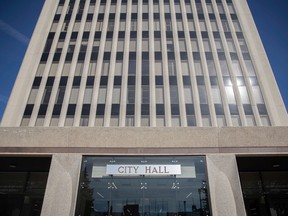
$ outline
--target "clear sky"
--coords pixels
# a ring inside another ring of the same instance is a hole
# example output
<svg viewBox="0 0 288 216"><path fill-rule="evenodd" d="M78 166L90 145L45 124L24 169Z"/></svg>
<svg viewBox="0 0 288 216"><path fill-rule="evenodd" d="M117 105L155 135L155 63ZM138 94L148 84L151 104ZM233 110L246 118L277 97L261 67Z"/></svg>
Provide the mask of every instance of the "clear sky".
<svg viewBox="0 0 288 216"><path fill-rule="evenodd" d="M1 120L9 97L24 55L34 28L41 10L44 0L28 0L22 1L0 0L0 118ZM288 12L288 0L248 0L248 2L261 37L281 93L287 109L288 107Z"/></svg>

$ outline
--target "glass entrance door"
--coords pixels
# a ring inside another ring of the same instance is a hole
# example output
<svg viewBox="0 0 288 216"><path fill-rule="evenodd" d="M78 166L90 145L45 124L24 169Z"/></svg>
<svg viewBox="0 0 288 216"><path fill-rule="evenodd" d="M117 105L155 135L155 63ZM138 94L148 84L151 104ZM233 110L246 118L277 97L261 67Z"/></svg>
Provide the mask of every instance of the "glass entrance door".
<svg viewBox="0 0 288 216"><path fill-rule="evenodd" d="M161 158L120 158L94 158L84 158L76 216L83 216L93 215L102 216L184 216L209 215L207 188L205 175L204 158L198 157ZM154 172L163 172L162 174L158 173L155 175L130 175L107 175L106 170L107 162L121 166L117 166L121 172L126 167L130 167L132 173L133 166L137 167L146 164L152 164L156 167ZM181 174L174 175L164 174L165 170L161 170L161 164L171 165L176 164L181 165ZM129 166L123 166L128 164Z"/></svg>

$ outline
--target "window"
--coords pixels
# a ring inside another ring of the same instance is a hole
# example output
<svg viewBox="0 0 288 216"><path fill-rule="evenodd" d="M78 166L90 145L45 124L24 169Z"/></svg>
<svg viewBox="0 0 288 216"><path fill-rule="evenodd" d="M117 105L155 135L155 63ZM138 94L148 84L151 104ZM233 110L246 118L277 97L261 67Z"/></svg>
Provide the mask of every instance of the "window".
<svg viewBox="0 0 288 216"><path fill-rule="evenodd" d="M156 104L164 104L164 90L163 86L156 86Z"/></svg>
<svg viewBox="0 0 288 216"><path fill-rule="evenodd" d="M253 95L255 100L256 104L264 104L264 102L261 91L259 86L252 86Z"/></svg>
<svg viewBox="0 0 288 216"><path fill-rule="evenodd" d="M127 9L127 4L123 3L121 5L121 13L126 13Z"/></svg>
<svg viewBox="0 0 288 216"><path fill-rule="evenodd" d="M228 8L230 13L233 14L235 14L235 10L233 4L228 4Z"/></svg>
<svg viewBox="0 0 288 216"><path fill-rule="evenodd" d="M241 32L242 31L239 23L237 20L234 20L233 22L234 28L236 32Z"/></svg>
<svg viewBox="0 0 288 216"><path fill-rule="evenodd" d="M198 15L199 14L203 14L203 9L201 3L196 3L196 7Z"/></svg>
<svg viewBox="0 0 288 216"><path fill-rule="evenodd" d="M107 90L106 87L100 87L99 89L98 100L98 104L105 104L106 98L106 94Z"/></svg>
<svg viewBox="0 0 288 216"><path fill-rule="evenodd" d="M240 47L240 48L243 54L244 53L248 53L248 48L244 39L240 39L238 40Z"/></svg>
<svg viewBox="0 0 288 216"><path fill-rule="evenodd" d="M81 53L85 53L87 49L88 41L87 39L83 39L81 43L80 51Z"/></svg>
<svg viewBox="0 0 288 216"><path fill-rule="evenodd" d="M125 125L128 127L133 127L134 125L134 116L126 116L126 120Z"/></svg>
<svg viewBox="0 0 288 216"><path fill-rule="evenodd" d="M172 39L167 39L166 43L167 41L167 51L169 52L173 52L174 50L174 44Z"/></svg>
<svg viewBox="0 0 288 216"><path fill-rule="evenodd" d="M70 71L71 63L70 62L66 62L64 65L62 73L62 76L68 76Z"/></svg>
<svg viewBox="0 0 288 216"><path fill-rule="evenodd" d="M194 52L199 52L198 44L197 39L193 39L191 40L192 50Z"/></svg>
<svg viewBox="0 0 288 216"><path fill-rule="evenodd" d="M206 89L204 85L198 85L198 90L200 102L200 104L207 104L208 102L207 96Z"/></svg>
<svg viewBox="0 0 288 216"><path fill-rule="evenodd" d="M166 13L170 13L170 5L166 3L164 5L164 12Z"/></svg>
<svg viewBox="0 0 288 216"><path fill-rule="evenodd" d="M225 32L230 32L230 30L227 20L221 20L224 33Z"/></svg>
<svg viewBox="0 0 288 216"><path fill-rule="evenodd" d="M180 3L179 5L179 3L176 3L174 4L175 10L176 13L181 13Z"/></svg>
<svg viewBox="0 0 288 216"><path fill-rule="evenodd" d="M56 14L61 14L63 9L63 6L61 5L59 5L57 9Z"/></svg>
<svg viewBox="0 0 288 216"><path fill-rule="evenodd" d="M159 4L158 3L154 3L153 5L153 9L154 13L159 13Z"/></svg>
<svg viewBox="0 0 288 216"><path fill-rule="evenodd" d="M154 20L154 31L160 31L160 21L158 20Z"/></svg>
<svg viewBox="0 0 288 216"><path fill-rule="evenodd" d="M246 88L246 86L238 86L239 91L242 103L245 104L250 104L249 98Z"/></svg>
<svg viewBox="0 0 288 216"><path fill-rule="evenodd" d="M72 116L66 116L65 122L65 126L73 126L74 117Z"/></svg>
<svg viewBox="0 0 288 216"><path fill-rule="evenodd" d="M200 31L207 31L206 25L204 20L200 20L199 23L200 27Z"/></svg>
<svg viewBox="0 0 288 216"><path fill-rule="evenodd" d="M105 47L104 51L107 52L111 52L112 46L112 40L108 39L110 40L106 40Z"/></svg>
<svg viewBox="0 0 288 216"><path fill-rule="evenodd" d="M211 27L213 32L217 32L218 30L217 22L215 21L211 21Z"/></svg>
<svg viewBox="0 0 288 216"><path fill-rule="evenodd" d="M162 69L162 61L157 60L156 62L155 60L155 72L156 76L161 76L163 74Z"/></svg>
<svg viewBox="0 0 288 216"><path fill-rule="evenodd" d="M142 60L142 66L141 64L142 70L142 76L148 76L149 74L149 60Z"/></svg>
<svg viewBox="0 0 288 216"><path fill-rule="evenodd" d="M66 87L64 86L60 86L58 89L56 100L56 104L62 104L63 103Z"/></svg>
<svg viewBox="0 0 288 216"><path fill-rule="evenodd" d="M179 127L180 125L180 116L172 116L171 119L172 127Z"/></svg>
<svg viewBox="0 0 288 216"><path fill-rule="evenodd" d="M83 61L79 61L78 63L77 61L75 72L75 76L81 76L83 71L84 66L84 62Z"/></svg>
<svg viewBox="0 0 288 216"><path fill-rule="evenodd" d="M157 38L158 39L155 38L154 44L154 48L156 52L160 52L161 50L161 40Z"/></svg>
<svg viewBox="0 0 288 216"><path fill-rule="evenodd" d="M46 86L46 88L45 88L41 104L48 104L50 99L52 88L51 86Z"/></svg>
<svg viewBox="0 0 288 216"><path fill-rule="evenodd" d="M52 24L50 32L56 32L58 24L58 22L53 22L53 24Z"/></svg>
<svg viewBox="0 0 288 216"><path fill-rule="evenodd" d="M196 75L203 75L203 69L202 71L201 61L199 60L195 60L194 63Z"/></svg>
<svg viewBox="0 0 288 216"><path fill-rule="evenodd" d="M237 76L243 76L239 61L237 60L233 60L232 63L233 73Z"/></svg>
<svg viewBox="0 0 288 216"><path fill-rule="evenodd" d="M215 65L213 60L207 60L208 70L209 75L212 76L216 76L216 70Z"/></svg>
<svg viewBox="0 0 288 216"><path fill-rule="evenodd" d="M217 115L216 119L217 117L217 126L220 127L226 126L226 121L224 116L222 115Z"/></svg>
<svg viewBox="0 0 288 216"><path fill-rule="evenodd" d="M142 51L147 52L149 51L149 40L145 38L146 39L142 39Z"/></svg>
<svg viewBox="0 0 288 216"><path fill-rule="evenodd" d="M170 88L170 100L171 104L179 104L178 90L178 86L176 85L171 85Z"/></svg>
<svg viewBox="0 0 288 216"><path fill-rule="evenodd" d="M232 39L227 39L228 49L229 47L229 52L235 53L236 51L236 49L234 43Z"/></svg>
<svg viewBox="0 0 288 216"><path fill-rule="evenodd" d="M127 94L127 104L134 104L135 102L135 88L134 84L132 87L132 85L128 85Z"/></svg>
<svg viewBox="0 0 288 216"><path fill-rule="evenodd" d="M35 102L36 97L39 89L37 88L32 88L30 94L30 96L29 96L27 104L34 104Z"/></svg>
<svg viewBox="0 0 288 216"><path fill-rule="evenodd" d="M189 68L188 61L186 60L182 60L181 63L182 75L189 75L190 73L189 72Z"/></svg>
<svg viewBox="0 0 288 216"><path fill-rule="evenodd" d="M111 4L110 9L110 13L113 13L111 14L116 13L116 4Z"/></svg>
<svg viewBox="0 0 288 216"><path fill-rule="evenodd" d="M101 4L99 8L99 13L104 13L105 11L106 4L105 6L105 4Z"/></svg>
<svg viewBox="0 0 288 216"><path fill-rule="evenodd" d="M88 76L95 76L96 74L96 69L97 63L95 62L90 62L88 74Z"/></svg>
<svg viewBox="0 0 288 216"><path fill-rule="evenodd" d="M167 19L165 21L166 27L166 31L172 31L172 25L171 20Z"/></svg>
<svg viewBox="0 0 288 216"><path fill-rule="evenodd" d="M80 29L81 22L78 22L76 21L73 28L73 32L78 32Z"/></svg>
<svg viewBox="0 0 288 216"><path fill-rule="evenodd" d="M219 3L217 5L219 13L222 14L226 13L224 11L223 5Z"/></svg>
<svg viewBox="0 0 288 216"><path fill-rule="evenodd" d="M223 77L224 76L229 76L229 71L228 66L226 60L220 60L220 65Z"/></svg>
<svg viewBox="0 0 288 216"><path fill-rule="evenodd" d="M93 4L94 5L90 4L88 10L88 14L93 14L94 13L95 5Z"/></svg>
<svg viewBox="0 0 288 216"><path fill-rule="evenodd" d="M97 21L96 27L96 31L102 31L103 23L102 21Z"/></svg>
<svg viewBox="0 0 288 216"><path fill-rule="evenodd" d="M179 39L179 46L180 52L185 52L186 50L186 43L184 39Z"/></svg>
<svg viewBox="0 0 288 216"><path fill-rule="evenodd" d="M249 115L247 115L246 118L247 126L255 126L256 124L254 117L255 116Z"/></svg>
<svg viewBox="0 0 288 216"><path fill-rule="evenodd" d="M176 68L175 61L173 60L168 60L168 67L169 75L171 76L175 76L176 74Z"/></svg>
<svg viewBox="0 0 288 216"><path fill-rule="evenodd" d="M132 21L131 19L131 25L130 28L131 26L131 31L137 31L137 20L133 19Z"/></svg>
<svg viewBox="0 0 288 216"><path fill-rule="evenodd" d="M119 26L119 31L125 31L126 23L126 22L121 20Z"/></svg>
<svg viewBox="0 0 288 216"><path fill-rule="evenodd" d="M84 31L90 31L92 23L91 21L87 21L85 24Z"/></svg>
<svg viewBox="0 0 288 216"><path fill-rule="evenodd" d="M133 2L132 7L132 13L137 13L137 4L134 4Z"/></svg>
<svg viewBox="0 0 288 216"><path fill-rule="evenodd" d="M115 68L115 72L114 70L116 76L121 76L122 75L123 67L123 61L121 60L116 60Z"/></svg>
<svg viewBox="0 0 288 216"><path fill-rule="evenodd" d="M109 61L104 61L103 60L102 69L101 75L104 76L108 76L110 63Z"/></svg>
<svg viewBox="0 0 288 216"><path fill-rule="evenodd" d="M189 31L195 31L195 26L193 21L192 20L188 20L188 25Z"/></svg>
<svg viewBox="0 0 288 216"><path fill-rule="evenodd" d="M183 25L182 21L177 21L177 30L179 31L183 31Z"/></svg>
<svg viewBox="0 0 288 216"><path fill-rule="evenodd" d="M221 98L220 91L218 86L213 86L211 87L212 95L213 103L216 104L222 104Z"/></svg>
<svg viewBox="0 0 288 216"><path fill-rule="evenodd" d="M142 104L149 104L149 100L150 96L149 98L150 91L149 90L149 86L145 85L143 85L142 88Z"/></svg>
<svg viewBox="0 0 288 216"><path fill-rule="evenodd" d="M221 39L215 39L215 43L217 52L223 52L224 51L223 48L222 44Z"/></svg>
<svg viewBox="0 0 288 216"><path fill-rule="evenodd" d="M211 3L207 3L206 8L207 6L207 10L209 14L213 14L214 13L212 4Z"/></svg>
<svg viewBox="0 0 288 216"><path fill-rule="evenodd" d="M187 4L186 2L185 6L186 10L186 13L192 13L192 9L191 4Z"/></svg>
<svg viewBox="0 0 288 216"><path fill-rule="evenodd" d="M124 52L124 43L125 43L124 39L120 39L120 37L117 44L117 52Z"/></svg>
<svg viewBox="0 0 288 216"><path fill-rule="evenodd" d="M71 91L70 99L69 100L69 104L76 104L77 102L79 90L79 87L73 87Z"/></svg>
<svg viewBox="0 0 288 216"><path fill-rule="evenodd" d="M51 66L49 74L49 76L56 76L56 74L58 66L58 62L56 63L52 63Z"/></svg>
<svg viewBox="0 0 288 216"><path fill-rule="evenodd" d="M193 103L192 88L191 86L184 86L184 90L185 102L187 104L191 104Z"/></svg>
<svg viewBox="0 0 288 216"><path fill-rule="evenodd" d="M120 86L114 86L113 90L112 99L112 103L115 104L120 104L120 96L121 90Z"/></svg>
<svg viewBox="0 0 288 216"><path fill-rule="evenodd" d="M207 52L211 52L211 50L210 43L208 39L203 39L204 51Z"/></svg>
<svg viewBox="0 0 288 216"><path fill-rule="evenodd" d="M131 39L130 42L129 51L132 52L136 52L136 47L137 49L136 43L137 45L136 40L137 39Z"/></svg>
<svg viewBox="0 0 288 216"><path fill-rule="evenodd" d="M142 12L144 13L148 13L149 12L149 8L147 3L143 3L142 8Z"/></svg>
<svg viewBox="0 0 288 216"><path fill-rule="evenodd" d="M88 87L85 89L84 96L83 104L91 104L92 96L93 92L93 88L92 87Z"/></svg>
<svg viewBox="0 0 288 216"><path fill-rule="evenodd" d="M233 88L230 86L225 86L225 90L227 98L227 103L230 104L236 104L236 102Z"/></svg>

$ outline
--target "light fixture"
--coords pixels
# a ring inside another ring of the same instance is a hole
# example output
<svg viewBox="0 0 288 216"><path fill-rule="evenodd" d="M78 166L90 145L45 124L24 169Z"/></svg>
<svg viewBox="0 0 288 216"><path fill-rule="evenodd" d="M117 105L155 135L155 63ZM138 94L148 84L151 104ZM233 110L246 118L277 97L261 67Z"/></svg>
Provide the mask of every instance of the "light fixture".
<svg viewBox="0 0 288 216"><path fill-rule="evenodd" d="M273 164L273 168L279 168L280 166L280 164Z"/></svg>
<svg viewBox="0 0 288 216"><path fill-rule="evenodd" d="M15 168L18 167L14 164L11 164L10 163L9 168Z"/></svg>

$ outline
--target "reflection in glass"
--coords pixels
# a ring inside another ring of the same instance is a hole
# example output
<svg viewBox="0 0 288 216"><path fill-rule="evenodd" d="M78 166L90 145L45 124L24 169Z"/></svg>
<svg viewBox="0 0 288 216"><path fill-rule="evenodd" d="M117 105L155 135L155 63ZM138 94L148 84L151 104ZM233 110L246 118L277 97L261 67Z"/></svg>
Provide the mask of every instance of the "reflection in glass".
<svg viewBox="0 0 288 216"><path fill-rule="evenodd" d="M82 167L79 188L76 215L87 216L97 215L102 216L108 215L119 216L143 216L147 215L156 216L183 215L191 215L195 216L210 215L208 200L208 194L206 180L205 157L193 157L84 157ZM161 172L159 166L181 165L181 175L161 175L157 174L152 176L139 174L129 175L132 171L133 167L144 165L147 167L157 164L158 167L156 172ZM121 175L110 175L106 174L106 165L118 165L126 168L127 174Z"/></svg>

